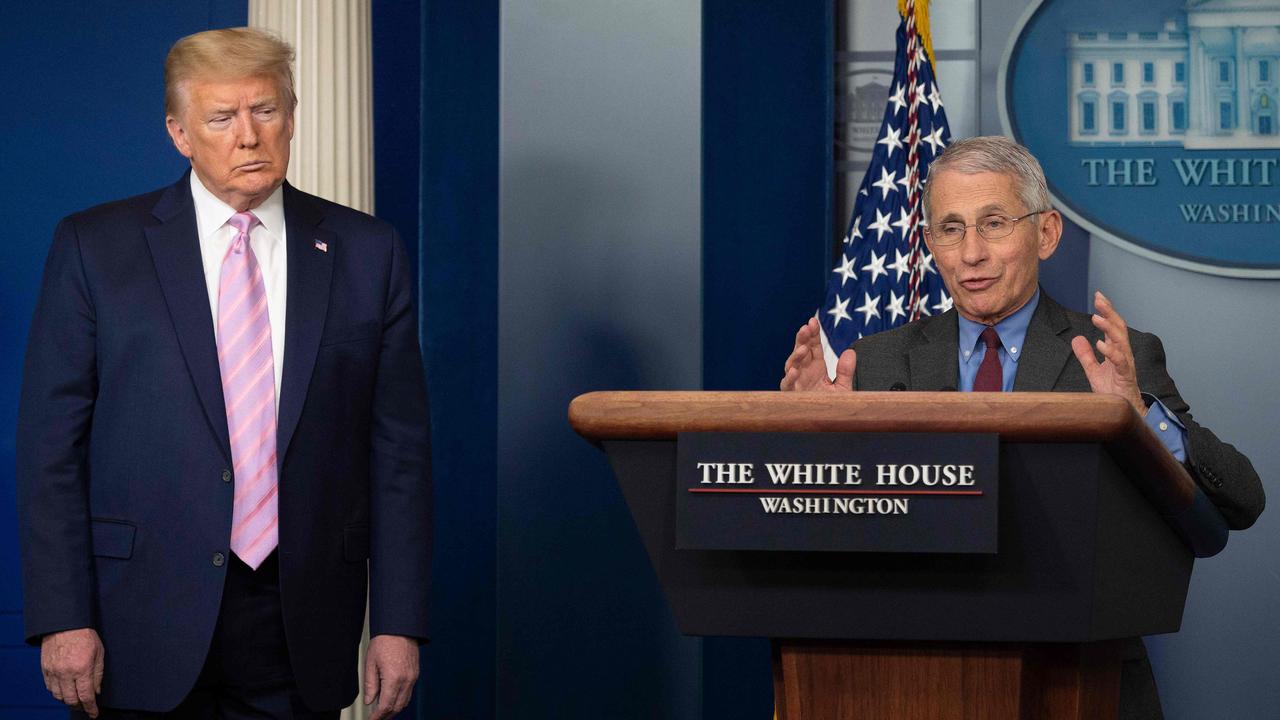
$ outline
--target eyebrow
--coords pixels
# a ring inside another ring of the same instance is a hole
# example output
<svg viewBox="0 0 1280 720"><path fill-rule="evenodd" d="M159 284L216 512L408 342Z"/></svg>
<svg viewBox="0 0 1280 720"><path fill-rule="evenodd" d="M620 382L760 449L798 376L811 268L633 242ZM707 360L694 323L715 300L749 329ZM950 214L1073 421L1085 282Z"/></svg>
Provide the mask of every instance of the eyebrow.
<svg viewBox="0 0 1280 720"><path fill-rule="evenodd" d="M256 99L249 104L249 109L254 110L270 106L279 106L279 99L273 96ZM224 105L217 105L210 109L209 114L214 115L231 113L235 113L239 107L238 103L229 103Z"/></svg>
<svg viewBox="0 0 1280 720"><path fill-rule="evenodd" d="M1008 214L1009 212L1003 205L996 203L991 203L981 208L978 212L978 218L982 218L995 214ZM951 211L943 216L938 222L962 222L964 218L954 211Z"/></svg>

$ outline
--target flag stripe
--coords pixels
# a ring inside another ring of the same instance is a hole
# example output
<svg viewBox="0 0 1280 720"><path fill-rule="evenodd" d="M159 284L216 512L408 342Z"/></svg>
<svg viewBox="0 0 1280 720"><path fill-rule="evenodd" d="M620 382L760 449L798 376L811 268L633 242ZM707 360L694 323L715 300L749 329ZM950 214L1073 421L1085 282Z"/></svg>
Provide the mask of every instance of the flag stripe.
<svg viewBox="0 0 1280 720"><path fill-rule="evenodd" d="M829 375L834 378L836 357L861 337L905 324L911 320L950 309L951 302L924 243L922 195L930 163L949 142L950 133L931 64L915 22L915 0L907 0L905 14L898 26L893 82L871 161L859 188L841 254L828 278L826 299L817 313Z"/></svg>

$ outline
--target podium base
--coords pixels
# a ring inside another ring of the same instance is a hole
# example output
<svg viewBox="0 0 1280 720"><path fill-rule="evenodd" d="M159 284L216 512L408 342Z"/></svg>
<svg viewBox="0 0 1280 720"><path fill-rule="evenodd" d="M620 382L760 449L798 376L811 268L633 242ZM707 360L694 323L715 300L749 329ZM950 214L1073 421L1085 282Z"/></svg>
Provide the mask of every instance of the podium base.
<svg viewBox="0 0 1280 720"><path fill-rule="evenodd" d="M1121 660L1120 641L1089 643L955 643L781 640L773 640L773 674L777 720L1116 720L1118 710Z"/></svg>

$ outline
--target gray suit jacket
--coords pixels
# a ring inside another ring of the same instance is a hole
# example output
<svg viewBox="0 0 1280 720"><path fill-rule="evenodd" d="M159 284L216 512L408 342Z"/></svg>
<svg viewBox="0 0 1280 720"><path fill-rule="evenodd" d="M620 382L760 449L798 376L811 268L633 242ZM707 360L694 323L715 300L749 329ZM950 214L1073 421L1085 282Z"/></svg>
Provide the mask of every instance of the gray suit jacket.
<svg viewBox="0 0 1280 720"><path fill-rule="evenodd" d="M1249 459L1196 422L1166 369L1163 345L1157 336L1129 328L1140 390L1159 399L1186 427L1186 468L1233 529L1248 528L1262 511L1265 503L1261 482ZM853 344L858 357L853 387L860 390L887 390L899 383L915 391L955 390L959 386L957 312L953 310L867 337ZM1015 380L1014 391L1049 391L1090 392L1089 383L1069 344L1072 338L1082 334L1092 342L1102 337L1088 315L1064 309L1042 290L1038 305L1029 324ZM1127 649L1122 681L1120 718L1132 720L1162 717L1153 677L1141 642L1136 640Z"/></svg>
<svg viewBox="0 0 1280 720"><path fill-rule="evenodd" d="M1157 336L1130 328L1130 341L1134 354L1140 390L1159 399L1187 428L1187 469L1233 529L1248 528L1263 510L1265 500L1261 482L1250 461L1231 445L1223 442L1194 419L1166 369L1164 347ZM853 345L858 357L853 387L863 390L886 390L899 382L916 391L955 390L958 386L958 321L954 310L864 338ZM1089 383L1069 344L1072 338L1082 334L1092 342L1102 337L1087 315L1065 309L1042 291L1039 303L1029 325L1015 381L1014 391L1049 391L1090 392Z"/></svg>

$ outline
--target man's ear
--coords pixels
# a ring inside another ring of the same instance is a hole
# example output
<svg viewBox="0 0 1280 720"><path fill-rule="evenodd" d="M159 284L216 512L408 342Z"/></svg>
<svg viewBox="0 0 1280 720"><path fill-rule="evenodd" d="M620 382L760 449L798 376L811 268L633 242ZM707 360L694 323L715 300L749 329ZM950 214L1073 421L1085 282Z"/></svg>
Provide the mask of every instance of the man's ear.
<svg viewBox="0 0 1280 720"><path fill-rule="evenodd" d="M183 125L174 115L170 114L166 116L166 129L174 145L178 152L188 159L192 157L191 145Z"/></svg>
<svg viewBox="0 0 1280 720"><path fill-rule="evenodd" d="M1038 256L1041 261L1046 260L1053 255L1059 244L1063 229L1062 219L1059 212L1051 209L1041 214L1037 244Z"/></svg>
<svg viewBox="0 0 1280 720"><path fill-rule="evenodd" d="M936 253L932 244L930 233L924 231L924 227L927 227L927 216L922 215L921 220L921 234L925 245L930 255L935 255Z"/></svg>

